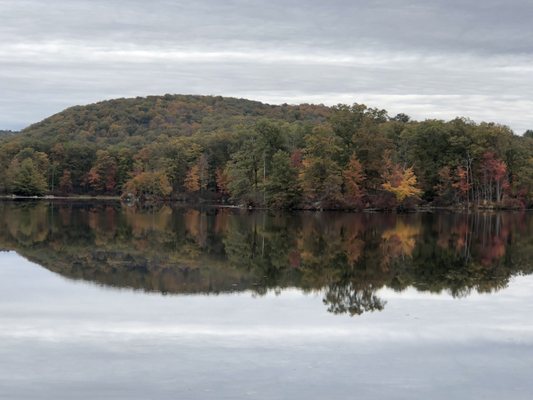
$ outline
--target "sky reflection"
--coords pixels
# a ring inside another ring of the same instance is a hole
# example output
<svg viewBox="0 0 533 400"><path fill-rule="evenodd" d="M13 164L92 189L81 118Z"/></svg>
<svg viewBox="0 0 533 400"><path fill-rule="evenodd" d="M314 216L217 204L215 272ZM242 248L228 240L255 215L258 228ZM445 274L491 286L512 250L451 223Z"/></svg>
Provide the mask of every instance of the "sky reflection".
<svg viewBox="0 0 533 400"><path fill-rule="evenodd" d="M408 289L400 293L381 288L378 295L388 302L385 312L367 313L354 318L327 313L319 294L304 294L295 288L258 297L249 292L218 295L168 295L102 287L89 283L69 280L27 261L13 252L0 253L0 383L0 398L114 398L118 399L165 398L209 399L234 398L323 398L338 399L356 396L379 399L384 398L527 398L533 389L529 376L533 349L533 322L530 317L533 300L533 276L514 277L507 288L492 294L475 294L459 299L447 294L421 293Z"/></svg>

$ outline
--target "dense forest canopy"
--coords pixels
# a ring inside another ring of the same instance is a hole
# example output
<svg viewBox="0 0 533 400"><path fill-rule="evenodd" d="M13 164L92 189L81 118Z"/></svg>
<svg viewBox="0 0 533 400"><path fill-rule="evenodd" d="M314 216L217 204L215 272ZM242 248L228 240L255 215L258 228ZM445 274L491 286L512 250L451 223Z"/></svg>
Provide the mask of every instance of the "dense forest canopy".
<svg viewBox="0 0 533 400"><path fill-rule="evenodd" d="M131 200L179 199L185 200L227 201L237 204L278 208L346 208L351 209L408 207L425 203L444 206L524 208L533 205L533 134L515 135L508 127L492 123L475 123L467 119L414 121L404 114L389 116L387 111L358 104L329 107L321 105L270 105L242 99L207 96L166 95L112 100L89 105L73 107L30 126L17 135L0 135L0 193L20 195L120 195Z"/></svg>

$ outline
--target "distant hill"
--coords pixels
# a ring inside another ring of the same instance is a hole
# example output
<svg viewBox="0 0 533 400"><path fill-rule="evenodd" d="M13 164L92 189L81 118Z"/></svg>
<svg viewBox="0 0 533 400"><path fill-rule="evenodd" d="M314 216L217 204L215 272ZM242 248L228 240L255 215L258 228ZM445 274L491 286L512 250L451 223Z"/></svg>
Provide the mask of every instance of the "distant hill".
<svg viewBox="0 0 533 400"><path fill-rule="evenodd" d="M152 140L161 135L174 136L190 136L196 133L209 133L217 131L232 131L238 126L252 126L260 118L266 118L277 121L290 123L299 121L313 123L324 122L331 113L330 108L322 105L270 105L250 100L216 96L169 95L108 100L88 105L71 107L26 128L22 132L25 136L41 140L54 140L59 137L63 140L81 140L102 144L114 144L124 141L137 144Z"/></svg>
<svg viewBox="0 0 533 400"><path fill-rule="evenodd" d="M14 135L18 133L17 131L7 130L0 130L0 138L3 137L10 136Z"/></svg>

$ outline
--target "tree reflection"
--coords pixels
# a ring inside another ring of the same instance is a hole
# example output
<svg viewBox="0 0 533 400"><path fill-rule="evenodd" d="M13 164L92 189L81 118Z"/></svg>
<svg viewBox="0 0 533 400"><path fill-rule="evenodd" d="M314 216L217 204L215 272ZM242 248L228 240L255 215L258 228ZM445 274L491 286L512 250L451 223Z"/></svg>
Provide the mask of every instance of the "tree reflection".
<svg viewBox="0 0 533 400"><path fill-rule="evenodd" d="M357 288L351 283L344 284L339 282L330 285L326 288L323 303L328 306L328 311L337 314L342 314L347 313L352 316L361 314L365 312L382 311L386 303L377 296L374 288L370 286L361 288Z"/></svg>
<svg viewBox="0 0 533 400"><path fill-rule="evenodd" d="M504 288L513 275L532 273L530 257L533 252L533 219L526 214L513 213L457 214L414 214L406 215L384 214L310 213L278 214L228 209L196 209L165 206L155 209L124 208L115 203L88 204L60 203L4 203L0 204L0 248L15 250L29 259L68 278L88 280L98 284L175 294L186 293L218 293L248 290L260 295L269 291L295 287L307 292L320 292L329 313L354 315L381 310L386 306L378 292L383 286L399 291L411 286L421 291L448 292L457 297L466 296L473 291L490 292Z"/></svg>

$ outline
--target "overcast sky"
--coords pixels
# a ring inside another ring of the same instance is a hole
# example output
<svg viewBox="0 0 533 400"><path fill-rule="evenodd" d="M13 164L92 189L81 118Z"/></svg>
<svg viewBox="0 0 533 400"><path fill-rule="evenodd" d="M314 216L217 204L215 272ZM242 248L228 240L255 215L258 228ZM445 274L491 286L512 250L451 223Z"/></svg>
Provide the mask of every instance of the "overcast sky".
<svg viewBox="0 0 533 400"><path fill-rule="evenodd" d="M237 96L274 103L294 103L307 102L331 104L356 102L387 109L392 114L404 112L418 119L466 116L478 121L488 120L510 125L518 134L533 127L533 0L309 0L228 0L150 0L0 0L0 129L19 129L70 106L112 98L171 93Z"/></svg>

